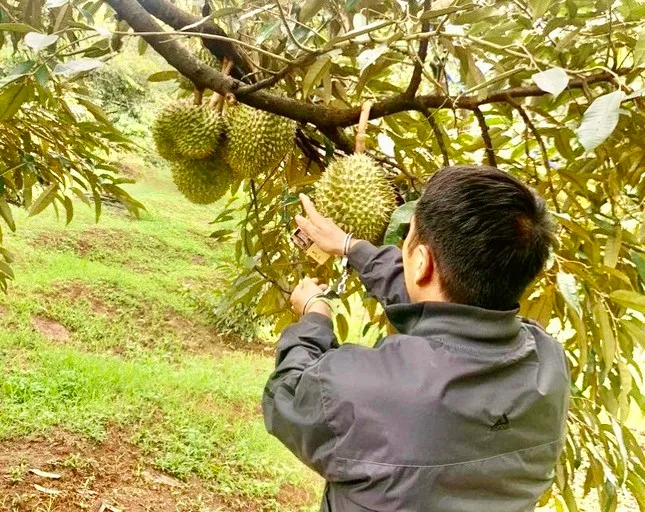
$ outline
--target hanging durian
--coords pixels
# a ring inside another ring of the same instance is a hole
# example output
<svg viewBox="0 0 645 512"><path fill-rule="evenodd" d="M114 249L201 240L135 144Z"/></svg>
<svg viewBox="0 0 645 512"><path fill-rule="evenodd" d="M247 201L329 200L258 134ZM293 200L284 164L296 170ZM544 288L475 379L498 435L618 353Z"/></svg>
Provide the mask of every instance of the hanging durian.
<svg viewBox="0 0 645 512"><path fill-rule="evenodd" d="M296 123L289 119L239 104L230 108L227 117L227 128L226 157L234 172L243 177L252 178L264 173L273 171L294 147L295 139Z"/></svg>
<svg viewBox="0 0 645 512"><path fill-rule="evenodd" d="M320 180L316 183L314 199L317 208L322 215L329 217L347 232L352 232L355 238L378 242L386 229L392 213L396 207L396 197L393 189L386 179L384 172L374 160L367 155L358 153L335 160L329 165Z"/></svg>
<svg viewBox="0 0 645 512"><path fill-rule="evenodd" d="M152 129L153 137L159 153L164 158L171 161L181 161L185 159L202 159L213 155L216 151L222 140L226 125L223 117L219 115L217 111L207 105L196 105L185 100L169 104L163 109L156 119Z"/></svg>
<svg viewBox="0 0 645 512"><path fill-rule="evenodd" d="M174 163L172 169L173 180L179 191L190 201L196 204L209 204L218 200L228 191L233 180L233 174L230 167L221 156L222 152L218 151L213 158L198 160L186 160Z"/></svg>

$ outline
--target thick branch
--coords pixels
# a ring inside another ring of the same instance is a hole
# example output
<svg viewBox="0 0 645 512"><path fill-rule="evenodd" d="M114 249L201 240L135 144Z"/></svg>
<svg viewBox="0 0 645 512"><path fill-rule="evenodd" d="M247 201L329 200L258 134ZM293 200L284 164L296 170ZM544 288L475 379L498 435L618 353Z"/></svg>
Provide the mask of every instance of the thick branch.
<svg viewBox="0 0 645 512"><path fill-rule="evenodd" d="M187 32L198 32L221 36L227 36L225 31L210 21L199 24L200 18L189 13L179 8L167 0L139 0L140 4L146 11L176 30L181 30L188 26L193 25L193 27L185 30ZM253 72L246 57L230 42L216 41L203 39L204 46L221 61L226 57L232 60L235 65L232 75L239 79Z"/></svg>
<svg viewBox="0 0 645 512"><path fill-rule="evenodd" d="M304 123L310 123L320 128L345 127L357 124L360 116L361 107L338 108L320 104L313 104L287 97L283 97L263 91L248 92L243 82L227 77L197 61L187 50L169 36L159 35L147 35L143 38L176 69L190 80L198 87L210 89L221 94L233 92L241 103ZM542 96L548 94L535 86L507 88L484 96L472 95L452 97L441 94L424 95L411 98L402 93L375 102L370 114L371 120L404 111L418 110L420 104L430 109L447 108L460 108L473 110L481 105L502 102L507 102L508 98L521 98ZM108 4L137 32L160 32L161 28L136 0L107 0ZM170 14L180 16L177 12L184 13L165 0L141 0L142 4L148 6L165 21L171 18ZM572 80L568 84L568 89L582 89L584 84L588 86L595 83L611 81L614 77L612 73L605 71ZM188 16L171 20L177 26L194 21L193 17ZM632 68L621 68L614 73L621 76L633 70ZM159 6L163 6L165 10L161 10Z"/></svg>
<svg viewBox="0 0 645 512"><path fill-rule="evenodd" d="M473 111L481 130L482 138L484 142L487 159L489 165L493 167L497 167L496 159L491 138L490 136L489 129L486 123L484 115L480 109L477 106Z"/></svg>

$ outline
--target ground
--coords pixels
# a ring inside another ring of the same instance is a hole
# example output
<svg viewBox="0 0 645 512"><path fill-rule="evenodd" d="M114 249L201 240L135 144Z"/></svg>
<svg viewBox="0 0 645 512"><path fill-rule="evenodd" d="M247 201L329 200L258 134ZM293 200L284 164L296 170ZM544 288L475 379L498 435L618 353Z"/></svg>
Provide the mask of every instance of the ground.
<svg viewBox="0 0 645 512"><path fill-rule="evenodd" d="M5 243L15 256L16 281L0 300L0 511L239 511L298 511L316 509L322 482L265 432L259 407L262 390L273 364L273 345L216 329L211 311L232 262L232 245L209 239L210 224L223 204L206 207L191 206L175 191L166 168L135 160L133 166L140 181L130 191L149 208L140 221L116 207L107 207L97 225L91 210L79 203L73 223L67 227L50 212L31 218L17 211L18 233L5 236ZM33 470L49 472L60 478L36 475ZM227 323L234 326L243 317L233 315Z"/></svg>

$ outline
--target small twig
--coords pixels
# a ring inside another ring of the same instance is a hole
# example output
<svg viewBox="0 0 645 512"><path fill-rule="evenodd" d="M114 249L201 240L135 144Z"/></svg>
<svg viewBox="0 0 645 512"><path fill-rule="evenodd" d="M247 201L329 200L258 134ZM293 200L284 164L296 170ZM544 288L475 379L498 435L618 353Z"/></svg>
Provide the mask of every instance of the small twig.
<svg viewBox="0 0 645 512"><path fill-rule="evenodd" d="M275 59L283 62L290 63L291 61L286 58L268 51L261 48L234 38L212 34L195 32L169 31L134 32L113 31L114 34L121 34L127 36L154 36L179 35L189 37L199 37L203 39L227 42L247 48Z"/></svg>
<svg viewBox="0 0 645 512"><path fill-rule="evenodd" d="M429 41L427 38L421 40L419 44L419 48L414 66L414 68L410 82L405 92L406 95L412 98L415 96L421 83L422 73L427 55ZM421 32L428 32L430 25L430 20L429 19L422 21ZM423 10L424 14L430 11L432 2L431 0L424 0Z"/></svg>
<svg viewBox="0 0 645 512"><path fill-rule="evenodd" d="M540 150L547 177L549 189L552 196L553 202L557 213L560 213L560 209L557 200L556 201L557 195L552 179L551 166L548 156L547 148L541 135L528 115L521 105L512 98L508 97L507 100L510 105L518 112L528 130L533 134L540 148Z"/></svg>
<svg viewBox="0 0 645 512"><path fill-rule="evenodd" d="M473 112L478 122L482 134L482 138L484 142L488 163L491 167L497 167L496 159L491 138L490 136L489 129L486 123L485 117L479 107L474 107Z"/></svg>
<svg viewBox="0 0 645 512"><path fill-rule="evenodd" d="M368 100L363 103L360 116L356 134L355 143L355 153L364 153L365 149L366 133L369 120L370 111L372 106L372 102Z"/></svg>
<svg viewBox="0 0 645 512"><path fill-rule="evenodd" d="M259 81L253 84L241 87L236 92L236 94L242 96L250 94L263 89L269 88L275 85L292 71L303 65L305 65L325 52L321 51L316 51L318 52L309 53L298 58L287 65L270 77Z"/></svg>
<svg viewBox="0 0 645 512"><path fill-rule="evenodd" d="M424 116L427 120L431 127L435 136L438 145L442 154L444 168L450 166L449 155L446 147L444 138L442 133L434 119L433 113L424 105L420 103L419 110Z"/></svg>

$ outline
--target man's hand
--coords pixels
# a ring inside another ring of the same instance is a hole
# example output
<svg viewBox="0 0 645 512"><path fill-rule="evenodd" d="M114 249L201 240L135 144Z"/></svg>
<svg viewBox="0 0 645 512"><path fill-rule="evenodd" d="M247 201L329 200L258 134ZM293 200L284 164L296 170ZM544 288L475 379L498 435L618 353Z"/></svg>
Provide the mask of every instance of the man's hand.
<svg viewBox="0 0 645 512"><path fill-rule="evenodd" d="M322 216L316 209L310 198L303 194L300 194L300 199L306 214L307 218L300 215L295 216L296 222L302 231L326 253L334 255L342 255L345 241L346 233L330 219Z"/></svg>
<svg viewBox="0 0 645 512"><path fill-rule="evenodd" d="M331 310L329 306L326 302L320 300L310 301L307 307L307 311L303 311L305 305L310 298L317 294L322 293L328 288L325 284L320 285L318 279L305 277L296 287L292 293L290 299L294 310L297 315L301 316L305 313L310 312L314 312L322 314L331 318Z"/></svg>

